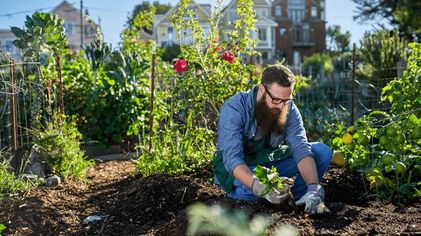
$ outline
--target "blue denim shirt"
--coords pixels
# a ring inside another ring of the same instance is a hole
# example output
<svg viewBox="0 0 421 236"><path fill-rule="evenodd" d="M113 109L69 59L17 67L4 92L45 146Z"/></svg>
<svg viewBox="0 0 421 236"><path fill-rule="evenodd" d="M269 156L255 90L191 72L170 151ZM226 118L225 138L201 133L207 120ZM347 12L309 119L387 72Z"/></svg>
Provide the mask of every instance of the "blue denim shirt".
<svg viewBox="0 0 421 236"><path fill-rule="evenodd" d="M233 170L240 164L246 164L244 159L243 136L247 138L251 139L255 136L257 128L257 122L248 127L250 119L254 116L255 104L253 93L257 93L258 87L256 87L247 92L241 92L226 100L221 109L218 125L217 151L222 152L224 165L228 173L232 175ZM308 143L301 115L295 104L291 103L287 120L286 128L284 134L280 135L271 134L270 145L273 147L279 147L285 141L290 149L293 157L297 164L304 158L308 156L313 156L311 149L311 145Z"/></svg>

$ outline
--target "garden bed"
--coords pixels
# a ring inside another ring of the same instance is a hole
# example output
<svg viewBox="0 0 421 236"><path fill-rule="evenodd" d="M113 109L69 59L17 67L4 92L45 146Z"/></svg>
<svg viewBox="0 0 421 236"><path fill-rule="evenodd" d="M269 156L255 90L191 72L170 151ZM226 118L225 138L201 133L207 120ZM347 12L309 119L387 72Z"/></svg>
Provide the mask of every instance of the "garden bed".
<svg viewBox="0 0 421 236"><path fill-rule="evenodd" d="M271 216L274 222L269 229L270 236L276 228L284 224L291 224L297 227L302 235L379 234L401 234L406 235L421 234L421 203L419 199L406 205L386 204L376 200L368 200L362 196L365 192L361 177L345 169L333 168L329 170L323 183L326 191L326 203L332 212L328 215L306 218L301 210L290 207L275 206L265 203L255 204L230 200L215 186L209 183L205 176L189 175L171 175L163 174L146 177L134 177L129 174L135 169L131 161L110 161L97 164L87 172L90 183L83 183L70 181L53 188L39 187L1 203L0 208L0 222L6 225L5 235L184 235L187 227L186 207L192 203L198 201L209 205L217 203L233 208L245 210L250 216L257 214L265 214ZM102 220L82 224L86 217L95 215Z"/></svg>

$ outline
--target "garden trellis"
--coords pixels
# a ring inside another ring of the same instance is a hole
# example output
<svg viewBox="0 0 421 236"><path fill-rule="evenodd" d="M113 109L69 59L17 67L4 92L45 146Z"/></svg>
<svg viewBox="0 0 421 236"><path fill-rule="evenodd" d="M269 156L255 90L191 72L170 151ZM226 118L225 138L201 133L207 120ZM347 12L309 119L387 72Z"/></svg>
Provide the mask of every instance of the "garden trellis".
<svg viewBox="0 0 421 236"><path fill-rule="evenodd" d="M41 74L39 62L26 62L24 63L13 63L0 65L0 149L15 151L26 146L31 142L29 132L35 125L35 121L45 115L45 111L46 107L44 95L44 88L40 85Z"/></svg>

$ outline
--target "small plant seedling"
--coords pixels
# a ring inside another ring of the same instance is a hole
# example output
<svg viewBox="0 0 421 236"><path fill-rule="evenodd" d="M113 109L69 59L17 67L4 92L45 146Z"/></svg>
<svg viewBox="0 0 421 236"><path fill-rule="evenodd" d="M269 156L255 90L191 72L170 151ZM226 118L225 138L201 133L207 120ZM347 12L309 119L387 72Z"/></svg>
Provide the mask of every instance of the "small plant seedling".
<svg viewBox="0 0 421 236"><path fill-rule="evenodd" d="M277 170L275 166L270 169L266 167L261 166L257 165L253 172L253 173L259 180L260 183L266 185L267 187L267 192L262 193L262 195L265 195L272 192L274 187L275 187L280 190L284 188L283 184L282 179L279 175L278 171Z"/></svg>
<svg viewBox="0 0 421 236"><path fill-rule="evenodd" d="M0 224L0 236L2 235L2 233L6 228L7 227L3 224Z"/></svg>

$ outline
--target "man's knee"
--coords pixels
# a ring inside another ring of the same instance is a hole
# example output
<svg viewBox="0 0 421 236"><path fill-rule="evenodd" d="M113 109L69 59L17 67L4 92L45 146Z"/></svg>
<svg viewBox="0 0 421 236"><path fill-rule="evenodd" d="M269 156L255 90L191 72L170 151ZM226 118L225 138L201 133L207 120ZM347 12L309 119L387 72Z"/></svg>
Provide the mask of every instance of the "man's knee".
<svg viewBox="0 0 421 236"><path fill-rule="evenodd" d="M314 152L315 157L314 157L316 162L320 162L324 164L330 164L332 156L332 152L331 148L327 145L321 142L314 142L312 143L311 144L313 154Z"/></svg>

